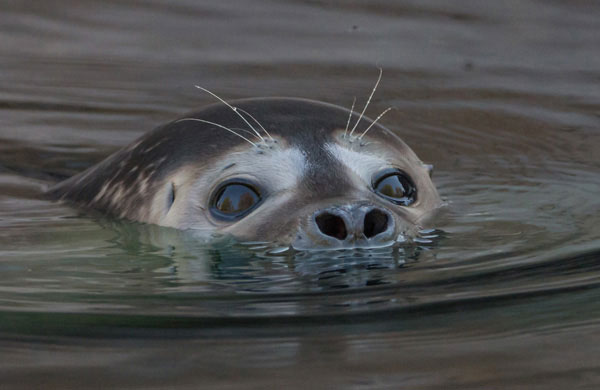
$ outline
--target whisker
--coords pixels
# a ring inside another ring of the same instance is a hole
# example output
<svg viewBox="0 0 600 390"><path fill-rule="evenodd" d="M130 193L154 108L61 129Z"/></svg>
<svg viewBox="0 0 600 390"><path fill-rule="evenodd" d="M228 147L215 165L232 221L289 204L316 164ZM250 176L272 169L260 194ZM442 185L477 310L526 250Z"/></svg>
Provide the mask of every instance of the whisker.
<svg viewBox="0 0 600 390"><path fill-rule="evenodd" d="M367 128L358 138L358 139L362 139L362 138L381 118L382 117L389 111L393 109L395 107L390 107L386 109L367 127Z"/></svg>
<svg viewBox="0 0 600 390"><path fill-rule="evenodd" d="M356 101L356 97L354 97L350 112L347 123L344 134L345 137L347 134L347 133L351 119L351 118L353 114L353 110L355 106Z"/></svg>
<svg viewBox="0 0 600 390"><path fill-rule="evenodd" d="M256 147L256 143L253 142L247 138L228 128L224 126L217 123L201 119L195 118L183 118L178 120L177 120L173 123L176 123L184 121L195 121L212 125L216 126L230 132L239 137L243 139L251 144Z"/></svg>
<svg viewBox="0 0 600 390"><path fill-rule="evenodd" d="M245 129L237 127L232 127L229 129L236 131L240 131L250 135L256 138L257 138L256 134L254 133L250 130Z"/></svg>
<svg viewBox="0 0 600 390"><path fill-rule="evenodd" d="M256 130L246 119L243 115L238 112L238 108L231 105L223 99L217 95L207 89L197 85L195 85L195 87L209 94L217 99L223 103L237 114L250 128L250 129L254 131L259 138L260 138L262 142L264 139Z"/></svg>
<svg viewBox="0 0 600 390"><path fill-rule="evenodd" d="M350 133L351 137L353 133L357 127L365 113L368 106L378 86L382 76L382 68L379 68L379 75L374 87L360 115L356 123L352 129Z"/></svg>
<svg viewBox="0 0 600 390"><path fill-rule="evenodd" d="M256 122L265 133L272 141L273 139L266 129L264 127L255 117L245 110L236 107L238 110L247 115L255 122Z"/></svg>

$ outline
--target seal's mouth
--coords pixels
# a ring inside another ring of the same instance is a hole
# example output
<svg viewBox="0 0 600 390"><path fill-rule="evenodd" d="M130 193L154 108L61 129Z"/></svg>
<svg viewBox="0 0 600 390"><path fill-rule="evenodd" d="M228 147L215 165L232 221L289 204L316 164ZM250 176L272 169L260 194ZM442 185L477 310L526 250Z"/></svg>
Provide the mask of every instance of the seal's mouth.
<svg viewBox="0 0 600 390"><path fill-rule="evenodd" d="M381 240L375 240L364 237L348 237L344 240L324 242L315 242L300 232L297 237L297 239L292 242L290 246L292 249L304 251L319 250L317 251L328 250L351 249L365 249L389 247L397 244L406 242L407 238L404 234L400 234L396 237L390 237L389 239Z"/></svg>
<svg viewBox="0 0 600 390"><path fill-rule="evenodd" d="M389 248L393 247L398 248L409 247L414 245L424 248L435 247L447 235L444 231L434 228L422 229L420 230L415 227L415 229L400 232L384 238L375 240L364 237L347 238L338 242L317 243L304 236L304 232L300 232L297 238L289 247L289 249L300 251L317 252L347 250L363 250Z"/></svg>
<svg viewBox="0 0 600 390"><path fill-rule="evenodd" d="M448 235L445 231L434 228L429 228L407 232L403 232L388 240L375 241L363 238L352 241L344 241L335 246L325 245L307 244L307 240L298 239L291 244L265 241L239 241L233 237L229 236L223 236L222 239L231 239L233 243L239 244L253 252L273 256L278 256L285 255L296 252L337 253L343 253L349 256L353 253L359 253L364 256L365 250L374 250L376 254L378 250L390 249L403 251L410 250L406 248L416 248L416 250L428 250L438 246L442 240Z"/></svg>

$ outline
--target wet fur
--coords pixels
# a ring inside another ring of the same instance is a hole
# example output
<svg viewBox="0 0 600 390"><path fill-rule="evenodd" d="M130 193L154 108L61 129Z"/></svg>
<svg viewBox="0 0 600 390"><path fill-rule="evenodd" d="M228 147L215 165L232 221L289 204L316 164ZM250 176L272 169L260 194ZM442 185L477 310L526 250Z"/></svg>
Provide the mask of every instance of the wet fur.
<svg viewBox="0 0 600 390"><path fill-rule="evenodd" d="M413 152L398 136L363 115L366 108L359 114L331 104L296 98L258 98L213 105L157 128L95 166L59 184L48 192L53 198L73 202L83 207L134 220L185 229L195 229L228 233L247 238L267 238L290 243L300 226L307 226L315 210L330 204L367 201L391 208L370 190L370 172L367 161L376 161L373 166L396 166L411 175L423 194L414 206L393 211L406 223L396 223L404 231L415 226L425 213L439 204L439 198L425 167ZM241 221L231 224L215 220L206 209L212 187L229 175L239 174L245 170L264 184L268 200ZM252 121L256 124L241 136L240 131ZM252 113L246 117L239 112Z"/></svg>

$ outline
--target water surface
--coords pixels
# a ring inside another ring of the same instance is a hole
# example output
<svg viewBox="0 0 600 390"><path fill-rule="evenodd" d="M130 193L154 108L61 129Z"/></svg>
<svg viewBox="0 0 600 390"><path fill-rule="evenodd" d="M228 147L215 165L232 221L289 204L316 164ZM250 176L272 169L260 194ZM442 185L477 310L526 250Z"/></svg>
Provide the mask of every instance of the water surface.
<svg viewBox="0 0 600 390"><path fill-rule="evenodd" d="M600 70L600 5L591 1L519 1L489 2L436 0L395 2L315 1L195 2L83 0L50 5L42 1L6 3L0 6L0 353L2 388L162 388L233 387L474 389L487 388L545 389L596 388L600 383L600 228ZM202 243L179 231L106 218L45 200L42 193L48 186L90 166L152 128L214 101L193 86L198 83L230 99L260 96L297 96L350 106L355 95L363 104L377 76L377 65L384 68L384 78L367 113L373 117L391 105L397 107L382 122L402 136L424 161L435 165L434 181L449 207L420 242L395 248L317 253L287 252L269 254L263 243Z"/></svg>

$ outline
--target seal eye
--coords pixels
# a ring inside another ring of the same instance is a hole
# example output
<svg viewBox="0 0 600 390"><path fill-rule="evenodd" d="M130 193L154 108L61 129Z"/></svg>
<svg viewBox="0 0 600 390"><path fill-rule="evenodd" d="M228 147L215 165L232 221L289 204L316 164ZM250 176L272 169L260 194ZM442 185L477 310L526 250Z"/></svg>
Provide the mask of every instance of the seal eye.
<svg viewBox="0 0 600 390"><path fill-rule="evenodd" d="M373 189L377 194L390 201L399 205L408 206L416 201L416 187L408 175L401 171L397 170L387 170L376 176L373 182Z"/></svg>
<svg viewBox="0 0 600 390"><path fill-rule="evenodd" d="M216 191L212 198L210 209L213 214L218 217L229 220L241 218L248 213L260 202L261 198L259 192L248 183L236 182L226 182Z"/></svg>

